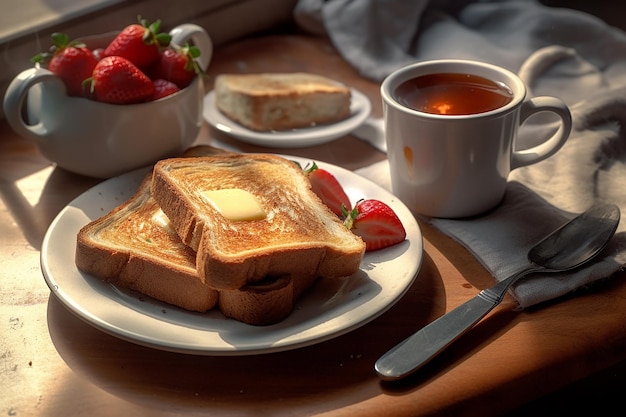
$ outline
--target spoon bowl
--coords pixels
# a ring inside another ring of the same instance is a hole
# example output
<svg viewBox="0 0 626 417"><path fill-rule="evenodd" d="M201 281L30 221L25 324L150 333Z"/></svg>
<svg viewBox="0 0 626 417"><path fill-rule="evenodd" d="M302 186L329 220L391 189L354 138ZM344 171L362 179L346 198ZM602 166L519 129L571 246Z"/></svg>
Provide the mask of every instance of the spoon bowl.
<svg viewBox="0 0 626 417"><path fill-rule="evenodd" d="M620 220L620 210L615 204L604 204L594 206L562 226L531 248L528 254L528 259L533 263L555 271L564 271L575 268L585 263L597 255L608 243L615 232Z"/></svg>
<svg viewBox="0 0 626 417"><path fill-rule="evenodd" d="M398 380L416 371L469 330L489 312L501 302L510 286L522 278L534 273L559 272L570 270L579 267L592 259L604 249L614 234L620 221L620 210L615 204L601 204L592 207L563 225L532 247L528 253L529 264L516 273L481 292L473 298L429 324L397 345L379 358L375 365L375 370L383 380Z"/></svg>

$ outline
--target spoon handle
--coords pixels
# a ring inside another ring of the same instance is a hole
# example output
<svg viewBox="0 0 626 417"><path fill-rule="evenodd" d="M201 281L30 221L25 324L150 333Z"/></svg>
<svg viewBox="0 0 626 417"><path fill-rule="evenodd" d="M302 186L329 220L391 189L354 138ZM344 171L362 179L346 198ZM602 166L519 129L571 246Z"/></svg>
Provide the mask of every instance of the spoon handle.
<svg viewBox="0 0 626 417"><path fill-rule="evenodd" d="M476 296L427 325L394 347L378 359L374 366L381 379L390 381L400 379L419 369L470 329L495 307L501 302L509 287L516 281L534 270L529 268L521 271L496 284L492 287L482 291Z"/></svg>

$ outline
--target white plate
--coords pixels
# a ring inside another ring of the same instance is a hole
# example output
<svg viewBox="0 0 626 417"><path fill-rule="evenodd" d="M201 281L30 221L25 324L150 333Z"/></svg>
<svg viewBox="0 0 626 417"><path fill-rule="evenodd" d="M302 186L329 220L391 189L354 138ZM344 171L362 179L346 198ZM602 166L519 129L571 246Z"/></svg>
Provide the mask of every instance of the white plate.
<svg viewBox="0 0 626 417"><path fill-rule="evenodd" d="M215 104L215 94L213 90L204 97L203 115L207 122L219 130L244 142L257 145L270 147L293 148L312 146L326 143L348 134L362 124L371 112L371 103L365 95L356 90L352 89L351 115L346 119L336 123L286 131L260 132L248 129L228 118L218 110Z"/></svg>
<svg viewBox="0 0 626 417"><path fill-rule="evenodd" d="M413 282L420 268L423 249L422 235L417 222L405 205L390 193L368 180L342 168L316 161L319 166L333 172L344 186L352 201L367 197L385 201L396 211L407 231L406 242L365 255L359 272L345 279L321 280L298 302L292 314L282 322L274 325L257 327L226 318L218 311L201 314L188 311L119 289L77 269L74 260L77 233L82 226L106 213L129 198L134 193L148 170L143 169L110 179L90 189L75 199L63 209L51 224L44 238L41 253L41 264L45 280L52 291L67 308L95 327L120 338L142 345L170 351L206 355L239 355L264 353L292 349L321 342L346 333L365 324L385 312L403 296ZM288 157L303 164L310 162L307 158Z"/></svg>

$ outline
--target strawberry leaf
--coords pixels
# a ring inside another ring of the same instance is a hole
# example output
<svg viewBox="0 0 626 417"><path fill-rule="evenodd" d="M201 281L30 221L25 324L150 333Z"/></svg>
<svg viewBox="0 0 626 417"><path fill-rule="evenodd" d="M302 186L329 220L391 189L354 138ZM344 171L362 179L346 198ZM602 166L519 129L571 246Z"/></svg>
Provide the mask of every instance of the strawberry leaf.
<svg viewBox="0 0 626 417"><path fill-rule="evenodd" d="M156 21L151 24L148 25L148 28L151 32L156 34L160 32L161 28L161 20L157 19Z"/></svg>
<svg viewBox="0 0 626 417"><path fill-rule="evenodd" d="M29 60L33 63L48 64L54 55L59 54L66 48L70 46L78 48L82 48L86 46L83 42L79 41L71 41L68 35L64 33L59 32L55 32L51 35L52 45L48 52L43 52L34 56Z"/></svg>
<svg viewBox="0 0 626 417"><path fill-rule="evenodd" d="M198 58L201 54L201 53L200 49L194 46L189 46L189 53L192 58Z"/></svg>
<svg viewBox="0 0 626 417"><path fill-rule="evenodd" d="M33 63L43 64L47 64L52 56L52 54L47 52L43 52L36 55L29 60Z"/></svg>
<svg viewBox="0 0 626 417"><path fill-rule="evenodd" d="M159 47L165 47L169 46L171 39L171 35L168 33L161 33L161 27L162 23L160 19L158 19L151 23L147 20L138 15L138 21L140 25L147 29L144 31L142 38L145 43L149 45L156 45Z"/></svg>
<svg viewBox="0 0 626 417"><path fill-rule="evenodd" d="M164 47L169 46L171 41L172 37L169 33L156 33L155 37L159 45Z"/></svg>
<svg viewBox="0 0 626 417"><path fill-rule="evenodd" d="M312 164L308 164L302 169L306 172L305 173L309 174L314 171L318 169L318 167L315 162L310 163Z"/></svg>
<svg viewBox="0 0 626 417"><path fill-rule="evenodd" d="M341 209L342 213L342 216L344 219L343 223L349 230L353 229L355 220L358 214L358 211L356 207L351 210L350 210L344 205L343 204ZM358 201L357 204L358 206Z"/></svg>
<svg viewBox="0 0 626 417"><path fill-rule="evenodd" d="M57 49L61 49L65 47L69 44L69 37L68 35L63 33L56 32L51 35L52 39L53 46Z"/></svg>

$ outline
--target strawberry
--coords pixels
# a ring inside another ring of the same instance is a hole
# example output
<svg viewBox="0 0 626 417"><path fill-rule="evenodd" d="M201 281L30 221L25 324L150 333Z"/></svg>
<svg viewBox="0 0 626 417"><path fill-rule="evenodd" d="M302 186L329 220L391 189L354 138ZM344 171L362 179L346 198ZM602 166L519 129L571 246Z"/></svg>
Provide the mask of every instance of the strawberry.
<svg viewBox="0 0 626 417"><path fill-rule="evenodd" d="M170 81L162 79L154 79L153 82L155 88L155 92L149 100L151 101L159 99L171 95L181 90L177 85Z"/></svg>
<svg viewBox="0 0 626 417"><path fill-rule="evenodd" d="M120 56L127 59L141 69L145 70L159 60L161 48L169 45L171 38L170 34L160 33L160 28L161 22L159 20L149 25L146 20L139 18L139 23L126 26L111 42L105 49L103 56Z"/></svg>
<svg viewBox="0 0 626 417"><path fill-rule="evenodd" d="M305 167L305 171L307 174L313 190L318 196L333 212L339 216L343 216L343 206L349 211L352 207L350 200L343 188L334 175L328 171L320 168L314 163L312 163L311 167Z"/></svg>
<svg viewBox="0 0 626 417"><path fill-rule="evenodd" d="M99 61L94 70L91 82L91 89L97 101L118 104L127 104L141 102L151 98L155 91L154 83L140 70L131 62L123 57L115 56L106 57Z"/></svg>
<svg viewBox="0 0 626 417"><path fill-rule="evenodd" d="M40 53L30 60L35 63L47 64L50 71L56 75L64 82L69 96L86 96L82 86L83 81L91 76L93 70L97 64L97 60L89 49L83 43L76 41L70 42L68 35L60 33L54 33L52 36L53 45L49 53Z"/></svg>
<svg viewBox="0 0 626 417"><path fill-rule="evenodd" d="M174 82L181 89L189 85L193 80L196 75L202 73L202 71L195 59L201 54L198 48L187 45L183 47L176 49L170 47L164 50L161 54L160 58L151 70L149 74L152 79L164 79Z"/></svg>
<svg viewBox="0 0 626 417"><path fill-rule="evenodd" d="M406 237L406 232L400 220L392 209L386 204L378 200L370 199L358 201L353 211L345 210L344 214L346 218L343 223L356 234L362 238L366 244L366 251L375 251L402 242Z"/></svg>

